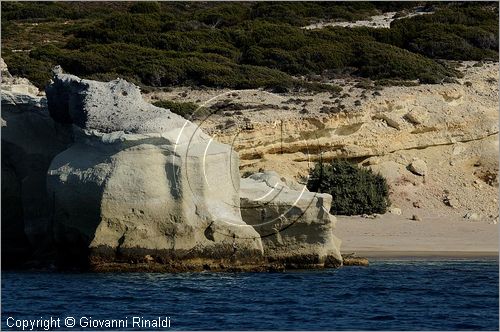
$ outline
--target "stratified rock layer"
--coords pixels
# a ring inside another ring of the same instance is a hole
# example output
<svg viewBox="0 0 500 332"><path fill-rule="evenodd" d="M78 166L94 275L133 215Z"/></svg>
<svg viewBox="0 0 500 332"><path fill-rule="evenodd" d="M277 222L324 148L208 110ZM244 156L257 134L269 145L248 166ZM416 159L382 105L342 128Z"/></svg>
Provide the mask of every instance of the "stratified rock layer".
<svg viewBox="0 0 500 332"><path fill-rule="evenodd" d="M243 220L254 227L258 231L262 238L265 256L275 261L281 262L289 266L301 268L315 266L337 266L342 264L342 258L339 251L340 241L334 235L335 217L329 214L332 200L332 195L308 192L305 187L299 191L290 189L275 172L266 172L264 173L257 173L241 180L241 211Z"/></svg>
<svg viewBox="0 0 500 332"><path fill-rule="evenodd" d="M230 144L240 155L241 174L252 173L262 169L277 171L281 176L301 182L308 175L312 162L321 160L326 162L336 158L347 159L386 177L391 190L390 201L402 210L402 216L409 219L415 214L428 218L462 218L467 212L478 213L484 222L496 222L498 214L498 173L499 67L498 62L490 63L463 62L458 69L465 75L454 83L411 86L394 86L375 91L358 86L356 81L341 79L333 80L344 89L337 97L327 93L294 93L275 95L264 91L242 90L234 92L226 90L206 91L175 89L169 93L151 94L150 98L168 99L184 94L186 101L208 101L204 107L211 107L220 100L215 97L224 93L225 103L238 104L242 115L233 112L231 125L225 126L229 110L211 116L200 124L206 132L216 136L220 142ZM428 166L424 176L414 174L408 167L415 158L422 160ZM443 198L451 192L458 202L453 208L443 203ZM263 106L256 112L254 104Z"/></svg>

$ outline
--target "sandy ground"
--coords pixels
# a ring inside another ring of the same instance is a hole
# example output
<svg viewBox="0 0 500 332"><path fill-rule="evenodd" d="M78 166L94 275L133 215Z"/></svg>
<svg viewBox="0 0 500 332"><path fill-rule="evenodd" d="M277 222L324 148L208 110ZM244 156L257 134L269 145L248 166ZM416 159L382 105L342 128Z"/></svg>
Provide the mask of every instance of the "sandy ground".
<svg viewBox="0 0 500 332"><path fill-rule="evenodd" d="M315 23L302 28L309 30L316 29L321 29L330 26L351 27L361 27L384 28L390 28L390 23L395 20L394 16L398 13L396 12L388 12L383 14L370 17L370 19L366 20L361 20L352 22L344 21L332 21L321 22ZM433 12L412 12L398 18L406 18L426 14L430 14Z"/></svg>
<svg viewBox="0 0 500 332"><path fill-rule="evenodd" d="M373 219L369 219L361 217L337 217L337 223L335 233L342 241L341 252L346 253L354 252L360 256L373 257L434 256L454 256L458 257L477 256L498 256L499 240L498 224L490 224L482 222L469 222L462 219L430 219L419 221L412 221L396 215L386 214Z"/></svg>

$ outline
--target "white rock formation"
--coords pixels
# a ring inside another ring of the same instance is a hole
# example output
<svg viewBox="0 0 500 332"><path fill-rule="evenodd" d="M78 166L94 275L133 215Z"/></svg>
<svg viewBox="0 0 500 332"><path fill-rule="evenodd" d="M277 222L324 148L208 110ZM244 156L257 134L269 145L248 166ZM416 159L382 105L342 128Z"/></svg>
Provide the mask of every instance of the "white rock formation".
<svg viewBox="0 0 500 332"><path fill-rule="evenodd" d="M288 267L317 267L342 265L339 249L340 241L333 236L334 217L328 214L332 196L310 193L294 181L286 181L271 172L243 180L245 196L243 213L252 226L242 220L240 206L239 157L230 146L215 142L194 124L171 112L144 102L137 87L121 79L105 83L81 79L72 75L63 74L59 67L54 70L53 82L46 89L47 99L28 80L11 77L3 61L0 65L2 73L2 202L10 207L2 209L2 258L4 263L16 264L8 258L51 261L58 258L59 263L80 266L89 264L93 270L151 270L168 271L209 269L260 270ZM254 197L276 185L283 187L279 196L271 201L260 201ZM279 221L258 225L262 211L270 217L279 216Z"/></svg>
<svg viewBox="0 0 500 332"><path fill-rule="evenodd" d="M55 157L48 172L48 193L54 196L55 215L54 220L56 242L67 249L68 259L73 259L80 254L87 255L85 248L90 248L90 261L98 269L107 263L150 261L152 257L156 262L171 264L181 262L190 269L227 263L234 266L260 263L263 251L260 236L253 228L242 221L239 210L239 190L238 157L230 146L214 142L194 124L167 110L156 107L143 101L138 88L122 79L104 83L81 79L77 77L56 72L52 84L46 89L50 113L57 121L74 123L75 144Z"/></svg>
<svg viewBox="0 0 500 332"><path fill-rule="evenodd" d="M334 236L335 217L329 214L332 200L331 195L308 192L304 187L301 191L289 189L275 172L255 173L248 178L241 179L241 212L243 220L254 227L261 235L265 255L274 261L284 262L287 266L300 267L323 266L336 266L341 264L342 260L339 250L341 241Z"/></svg>
<svg viewBox="0 0 500 332"><path fill-rule="evenodd" d="M9 107L15 107L19 109L24 109L31 110L34 108L38 109L46 107L46 99L40 96L38 88L31 83L28 79L24 78L13 77L10 73L6 64L2 58L0 58L0 69L2 85L1 89L2 97L2 108Z"/></svg>

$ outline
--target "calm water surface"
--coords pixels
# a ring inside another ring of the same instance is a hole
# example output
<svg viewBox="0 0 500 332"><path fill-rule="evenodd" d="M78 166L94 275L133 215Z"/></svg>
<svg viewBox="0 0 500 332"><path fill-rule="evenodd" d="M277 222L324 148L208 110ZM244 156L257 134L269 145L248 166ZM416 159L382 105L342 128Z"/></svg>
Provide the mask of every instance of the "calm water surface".
<svg viewBox="0 0 500 332"><path fill-rule="evenodd" d="M81 316L94 319L127 319L130 329L133 316L141 316L147 319L169 316L172 329L270 330L340 330L499 330L498 259L418 260L373 260L370 267L347 267L336 270L314 271L298 271L282 273L198 273L179 274L117 273L112 274L17 272L2 272L2 329L7 331L6 318L31 319L57 317L63 319L70 316L76 318L76 329Z"/></svg>

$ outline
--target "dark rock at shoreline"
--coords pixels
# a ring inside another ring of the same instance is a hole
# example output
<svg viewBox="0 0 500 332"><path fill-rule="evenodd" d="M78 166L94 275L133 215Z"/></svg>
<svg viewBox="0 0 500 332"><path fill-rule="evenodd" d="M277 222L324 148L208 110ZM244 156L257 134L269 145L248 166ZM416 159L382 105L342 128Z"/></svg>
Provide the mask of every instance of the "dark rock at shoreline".
<svg viewBox="0 0 500 332"><path fill-rule="evenodd" d="M363 257L359 257L353 254L344 254L343 256L342 254L343 262L343 266L369 266L369 261L367 258Z"/></svg>

